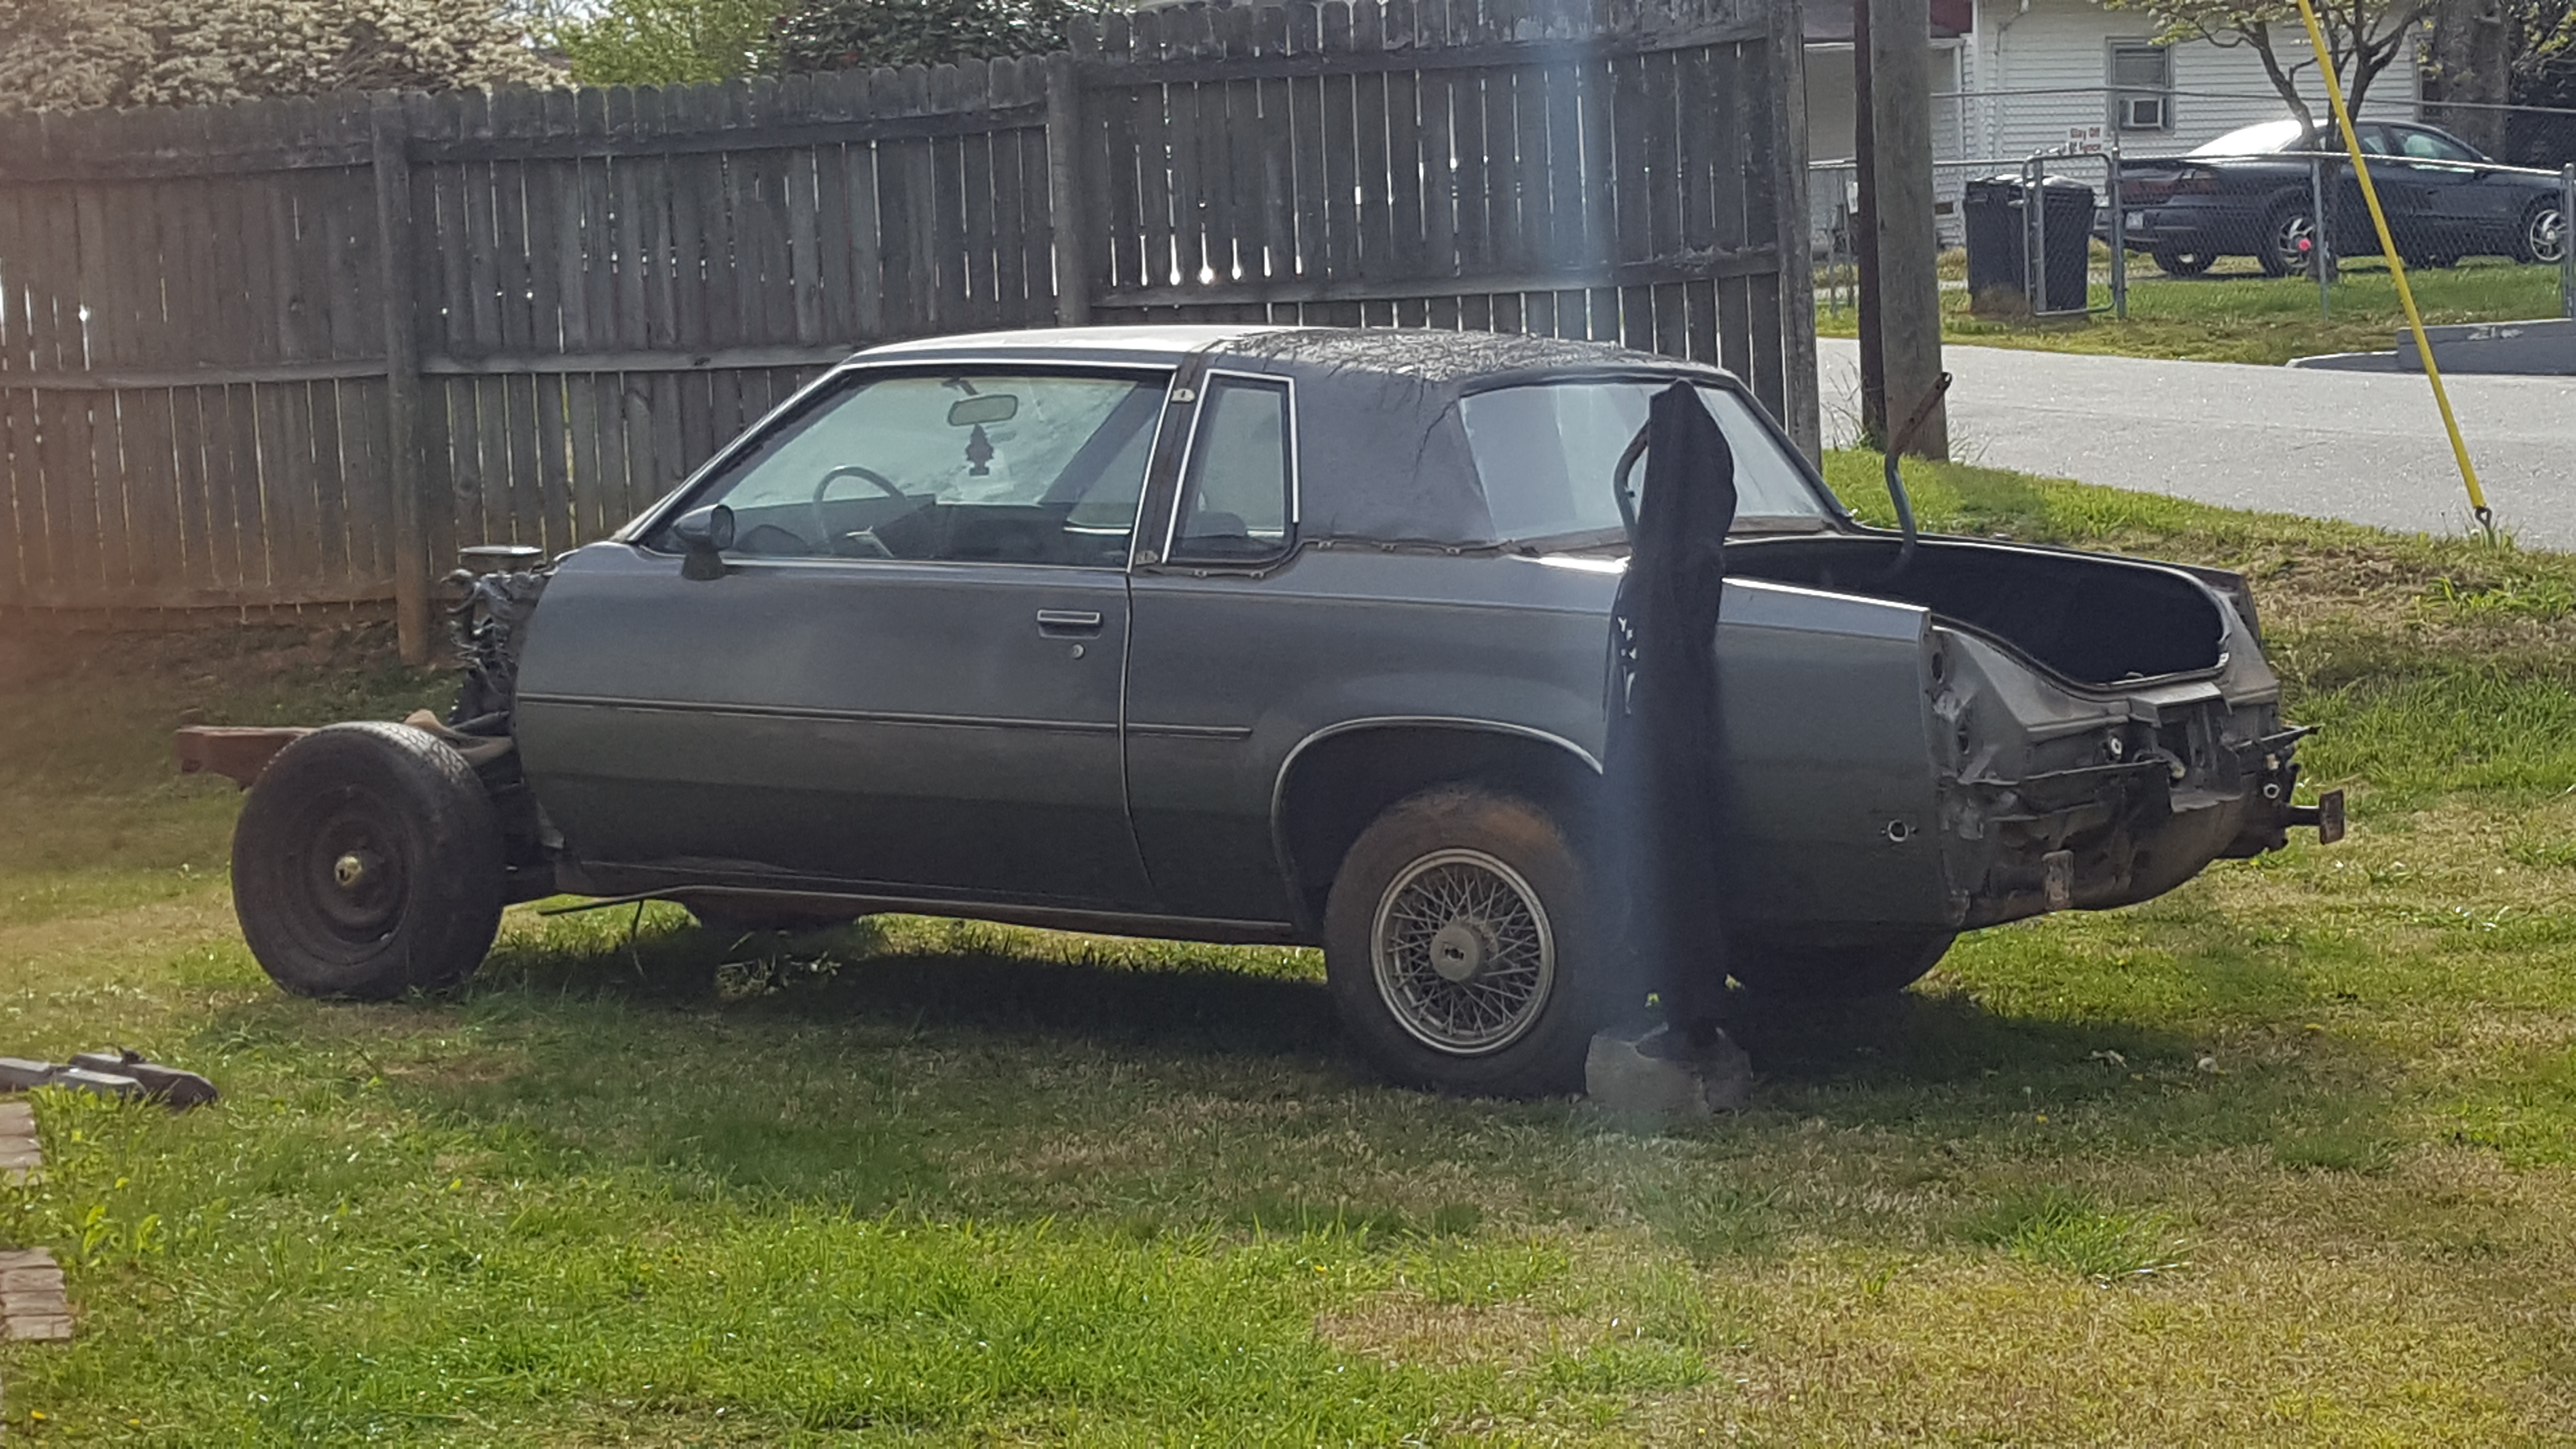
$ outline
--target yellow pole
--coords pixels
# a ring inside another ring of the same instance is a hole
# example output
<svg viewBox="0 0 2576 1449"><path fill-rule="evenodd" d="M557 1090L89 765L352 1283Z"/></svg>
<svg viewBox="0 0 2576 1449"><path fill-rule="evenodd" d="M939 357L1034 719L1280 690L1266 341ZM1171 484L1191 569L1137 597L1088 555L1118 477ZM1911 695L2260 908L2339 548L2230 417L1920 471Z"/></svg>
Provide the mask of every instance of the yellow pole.
<svg viewBox="0 0 2576 1449"><path fill-rule="evenodd" d="M2448 433L2449 441L2476 517L2492 542L2495 536L2494 519L2476 475L2438 369L2398 251L2358 141L2342 89L2311 0L2295 0L2313 47L2335 119L2353 164L2423 366ZM2320 216L2315 223L2322 230L2330 225L2329 218Z"/></svg>

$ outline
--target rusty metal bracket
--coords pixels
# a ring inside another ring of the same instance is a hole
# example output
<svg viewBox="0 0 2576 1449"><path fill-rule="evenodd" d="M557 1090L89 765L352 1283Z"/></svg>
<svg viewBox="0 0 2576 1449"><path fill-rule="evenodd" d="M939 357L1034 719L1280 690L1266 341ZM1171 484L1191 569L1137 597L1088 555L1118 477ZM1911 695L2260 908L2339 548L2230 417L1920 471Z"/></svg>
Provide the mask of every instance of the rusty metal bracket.
<svg viewBox="0 0 2576 1449"><path fill-rule="evenodd" d="M2337 843L2346 834L2345 792L2341 788L2321 793L2317 806L2293 807L2287 812L2286 823L2291 828L2316 828L2320 845Z"/></svg>
<svg viewBox="0 0 2576 1449"><path fill-rule="evenodd" d="M279 751L312 731L298 727L187 726L175 731L173 749L181 774L214 773L234 781L241 789L249 790Z"/></svg>

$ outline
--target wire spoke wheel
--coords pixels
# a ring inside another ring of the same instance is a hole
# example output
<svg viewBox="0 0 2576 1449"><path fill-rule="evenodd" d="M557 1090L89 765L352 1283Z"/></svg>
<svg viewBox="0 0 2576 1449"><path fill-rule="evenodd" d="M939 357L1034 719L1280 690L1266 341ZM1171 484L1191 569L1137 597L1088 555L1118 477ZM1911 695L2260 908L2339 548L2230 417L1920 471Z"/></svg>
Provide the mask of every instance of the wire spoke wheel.
<svg viewBox="0 0 2576 1449"><path fill-rule="evenodd" d="M1422 856L1395 876L1379 901L1370 940L1375 983L1395 1021L1417 1040L1440 1051L1470 1056L1496 1051L1519 1039L1537 1022L1553 991L1557 968L1555 935L1538 894L1520 874L1494 856L1473 849L1447 849Z"/></svg>

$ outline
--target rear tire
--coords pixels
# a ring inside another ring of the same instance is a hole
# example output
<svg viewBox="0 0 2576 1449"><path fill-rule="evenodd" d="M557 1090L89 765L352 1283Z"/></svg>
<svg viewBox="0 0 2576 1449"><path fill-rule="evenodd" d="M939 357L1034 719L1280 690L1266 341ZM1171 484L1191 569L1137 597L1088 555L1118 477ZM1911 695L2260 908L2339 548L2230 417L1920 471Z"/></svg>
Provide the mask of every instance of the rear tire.
<svg viewBox="0 0 2576 1449"><path fill-rule="evenodd" d="M1441 786L1391 806L1362 833L1339 867L1328 901L1324 935L1328 984L1342 1023L1369 1060L1399 1083L1459 1094L1520 1097L1580 1090L1591 1037L1609 1021L1615 971L1583 861L1557 820L1527 800L1472 786Z"/></svg>
<svg viewBox="0 0 2576 1449"><path fill-rule="evenodd" d="M1956 939L1954 934L1938 933L1917 939L1865 946L1826 947L1770 946L1748 942L1737 948L1729 969L1747 991L1769 1000L1810 1001L1856 1000L1896 994L1932 970Z"/></svg>
<svg viewBox="0 0 2576 1449"><path fill-rule="evenodd" d="M2152 253L2152 258L2159 269L2170 277L2187 278L2202 276L2210 270L2217 258L2215 254L2168 248L2159 248Z"/></svg>
<svg viewBox="0 0 2576 1449"><path fill-rule="evenodd" d="M300 996L377 1000L455 985L476 970L495 938L505 898L505 845L498 817L479 779L458 751L421 730L389 724L348 722L319 729L281 750L253 787L237 822L231 856L236 912L253 955L281 987Z"/></svg>
<svg viewBox="0 0 2576 1449"><path fill-rule="evenodd" d="M2312 215L2304 202L2292 201L2277 205L2267 216L2256 259L2267 277L2279 277L2307 270L2309 253L2297 244L2303 239L2313 245L2315 230Z"/></svg>

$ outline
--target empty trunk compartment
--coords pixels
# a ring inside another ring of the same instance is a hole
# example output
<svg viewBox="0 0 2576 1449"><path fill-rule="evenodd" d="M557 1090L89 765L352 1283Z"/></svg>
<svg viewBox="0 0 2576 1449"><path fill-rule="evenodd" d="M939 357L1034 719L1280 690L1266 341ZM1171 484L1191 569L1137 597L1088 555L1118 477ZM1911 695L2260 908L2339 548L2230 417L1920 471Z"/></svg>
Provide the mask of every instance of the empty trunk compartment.
<svg viewBox="0 0 2576 1449"><path fill-rule="evenodd" d="M1724 566L1731 575L1918 604L1940 617L1998 638L2049 670L2079 685L2101 687L2214 669L2222 662L2228 623L2220 601L2199 581L2178 571L2143 562L1964 539L1924 537L1903 573L1888 577L1901 545L1894 537L1811 536L1731 541Z"/></svg>

